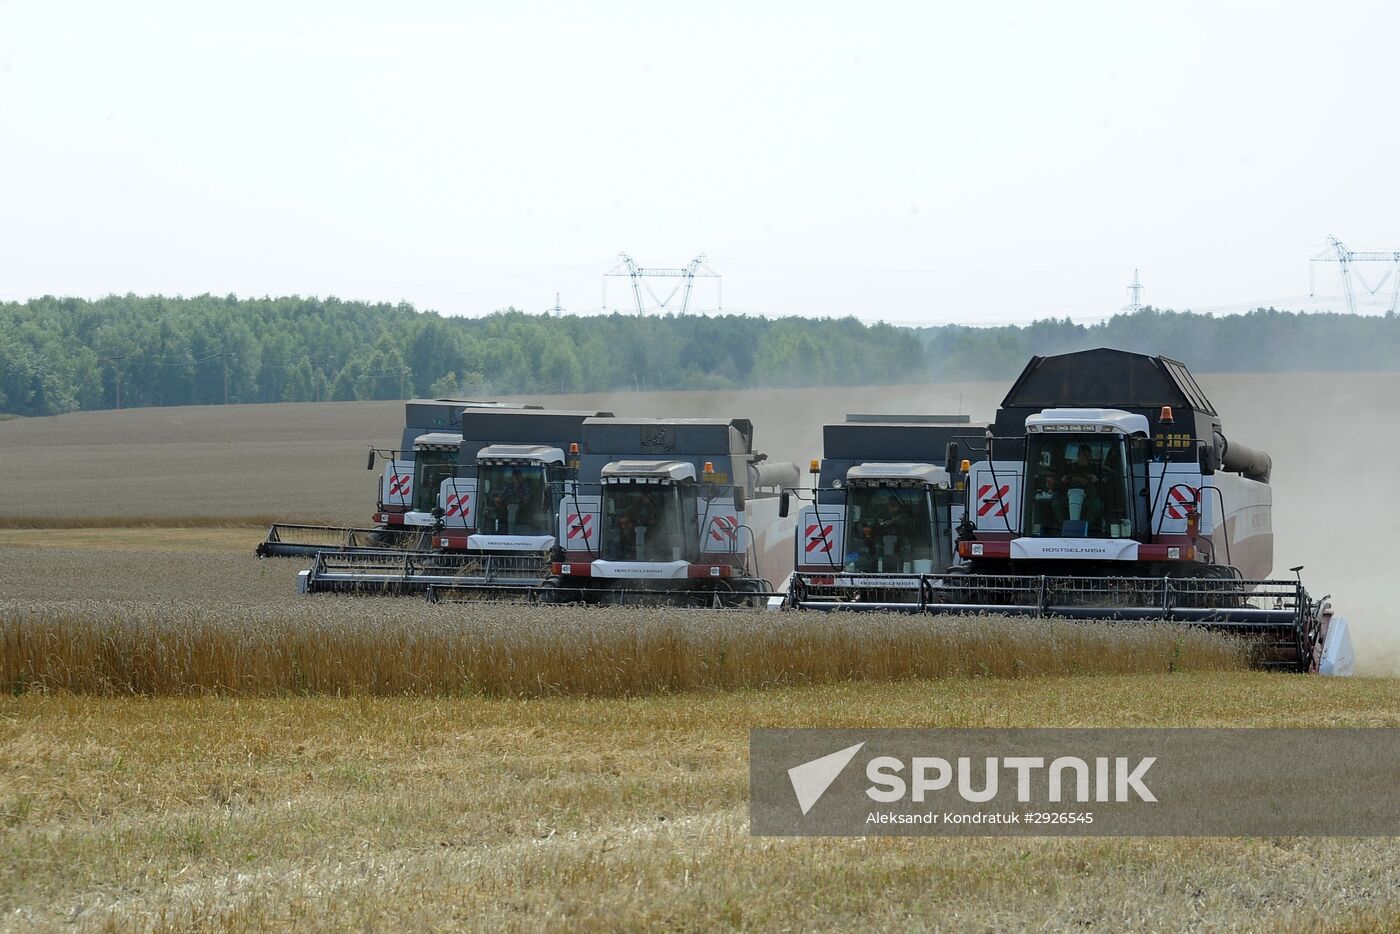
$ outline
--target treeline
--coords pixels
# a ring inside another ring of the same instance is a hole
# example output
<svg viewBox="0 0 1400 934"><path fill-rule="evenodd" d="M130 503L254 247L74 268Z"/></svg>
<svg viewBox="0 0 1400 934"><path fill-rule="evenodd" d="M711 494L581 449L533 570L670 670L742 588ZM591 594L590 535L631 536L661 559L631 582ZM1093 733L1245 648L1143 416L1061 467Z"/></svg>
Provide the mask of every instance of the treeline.
<svg viewBox="0 0 1400 934"><path fill-rule="evenodd" d="M0 305L0 412L44 416L78 409L197 404L406 398L410 396L870 384L1011 377L1030 356L1103 346L1175 356L1199 372L1328 369L1395 369L1400 361L1400 319L1282 312L1272 309L1221 317L1149 309L1089 326L1051 319L1025 326L904 328L844 319L764 318L728 315L555 317L508 310L480 318L446 318L408 306L302 298L248 299L208 296L176 299L130 296L91 300L46 298Z"/></svg>
<svg viewBox="0 0 1400 934"><path fill-rule="evenodd" d="M927 352L908 330L847 319L769 319L740 316L545 316L508 310L480 318L446 318L407 306L302 298L248 299L208 296L181 299L129 296L91 300L46 298L0 305L0 412L41 416L79 409L198 404L407 398L424 396L908 382L927 378Z"/></svg>
<svg viewBox="0 0 1400 934"><path fill-rule="evenodd" d="M977 328L953 325L922 329L920 333L928 352L930 370L940 381L1010 378L1019 373L1031 355L1047 355L1104 346L1179 359L1195 372L1275 372L1339 369L1385 371L1400 369L1400 320L1393 313L1382 316L1287 312L1268 307L1241 314L1219 316L1146 308L1134 314L1121 314L1094 325L1074 324L1070 319L1044 320L1024 326Z"/></svg>

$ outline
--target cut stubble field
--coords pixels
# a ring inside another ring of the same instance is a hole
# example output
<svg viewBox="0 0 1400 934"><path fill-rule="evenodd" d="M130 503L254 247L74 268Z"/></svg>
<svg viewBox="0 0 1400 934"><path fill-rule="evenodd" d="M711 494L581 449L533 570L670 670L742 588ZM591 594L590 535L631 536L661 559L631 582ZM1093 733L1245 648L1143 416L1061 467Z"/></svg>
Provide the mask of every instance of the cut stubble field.
<svg viewBox="0 0 1400 934"><path fill-rule="evenodd" d="M745 739L751 726L1400 726L1400 701L1389 685L1368 679L1342 683L1246 672L1022 679L961 679L673 694L642 698L104 698L34 694L0 700L0 829L8 858L0 863L0 923L14 927L72 923L100 929L317 927L670 928L1035 928L1390 929L1400 922L1400 844L1393 840L1321 839L756 839L747 835Z"/></svg>

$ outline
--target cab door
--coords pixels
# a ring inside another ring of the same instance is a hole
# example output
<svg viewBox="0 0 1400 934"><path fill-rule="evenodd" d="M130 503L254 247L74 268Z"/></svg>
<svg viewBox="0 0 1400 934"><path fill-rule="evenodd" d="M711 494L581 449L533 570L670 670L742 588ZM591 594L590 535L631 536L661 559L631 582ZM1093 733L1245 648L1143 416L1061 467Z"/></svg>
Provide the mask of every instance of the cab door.
<svg viewBox="0 0 1400 934"><path fill-rule="evenodd" d="M1130 506L1134 537L1144 541L1150 534L1151 526L1151 489L1149 455L1149 445L1146 439L1141 437L1131 437L1129 441L1129 495L1131 499Z"/></svg>
<svg viewBox="0 0 1400 934"><path fill-rule="evenodd" d="M963 505L963 495L954 489L934 488L929 498L932 515L933 572L940 573L953 565L954 531L956 519L960 519ZM954 519L955 509L957 514Z"/></svg>
<svg viewBox="0 0 1400 934"><path fill-rule="evenodd" d="M1021 482L1021 465L1012 463L998 464L994 470L985 462L973 467L970 473L969 493L969 513L978 532L1019 534L1021 521L1021 511L1018 507Z"/></svg>

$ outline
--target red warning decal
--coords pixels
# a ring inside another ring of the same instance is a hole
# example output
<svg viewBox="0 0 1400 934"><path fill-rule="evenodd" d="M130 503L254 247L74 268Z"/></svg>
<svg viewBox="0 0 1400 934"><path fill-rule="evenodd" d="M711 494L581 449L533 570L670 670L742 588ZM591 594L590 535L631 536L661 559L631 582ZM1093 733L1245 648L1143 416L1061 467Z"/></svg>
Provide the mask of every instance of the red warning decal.
<svg viewBox="0 0 1400 934"><path fill-rule="evenodd" d="M1006 499L1010 491L1010 485L1001 485L998 490L991 484L983 484L978 491L979 506L977 512L978 517L984 517L990 514L999 517L1007 516L1009 509ZM995 488L995 495L990 495Z"/></svg>
<svg viewBox="0 0 1400 934"><path fill-rule="evenodd" d="M805 554L822 553L830 553L834 543L831 538L834 526L829 524L824 526L814 523L806 526L804 548Z"/></svg>
<svg viewBox="0 0 1400 934"><path fill-rule="evenodd" d="M469 511L470 493L450 493L447 497L447 506L446 517L465 516Z"/></svg>
<svg viewBox="0 0 1400 934"><path fill-rule="evenodd" d="M1168 501L1166 509L1167 518L1178 519L1187 519L1187 508L1197 506L1199 502L1200 488L1188 488L1180 486L1175 486L1168 492Z"/></svg>
<svg viewBox="0 0 1400 934"><path fill-rule="evenodd" d="M412 480L412 474L391 474L389 490L391 495L398 496L408 496L410 492Z"/></svg>
<svg viewBox="0 0 1400 934"><path fill-rule="evenodd" d="M717 516L711 520L709 531L710 537L715 542L732 544L736 538L738 525L737 518L732 516Z"/></svg>
<svg viewBox="0 0 1400 934"><path fill-rule="evenodd" d="M567 540L571 540L581 536L586 542L591 538L592 530L593 515L572 513L567 518Z"/></svg>

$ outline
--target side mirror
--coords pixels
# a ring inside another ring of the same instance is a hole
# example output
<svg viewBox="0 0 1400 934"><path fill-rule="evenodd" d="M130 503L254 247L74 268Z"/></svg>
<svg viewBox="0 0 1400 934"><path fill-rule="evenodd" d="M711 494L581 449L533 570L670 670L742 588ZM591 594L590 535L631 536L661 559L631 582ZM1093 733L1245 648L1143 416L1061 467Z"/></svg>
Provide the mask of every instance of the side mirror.
<svg viewBox="0 0 1400 934"><path fill-rule="evenodd" d="M783 490L780 494L778 513L779 517L784 518L788 517L790 509L790 495L787 490Z"/></svg>
<svg viewBox="0 0 1400 934"><path fill-rule="evenodd" d="M735 506L738 511L744 511L746 507L744 487L736 487L734 490L734 498Z"/></svg>
<svg viewBox="0 0 1400 934"><path fill-rule="evenodd" d="M946 452L945 469L950 479L957 477L960 462L960 448L958 442L954 441L950 441L947 445Z"/></svg>
<svg viewBox="0 0 1400 934"><path fill-rule="evenodd" d="M375 465L376 455L375 449L371 448L368 455L366 470L373 470Z"/></svg>
<svg viewBox="0 0 1400 934"><path fill-rule="evenodd" d="M1202 476L1212 476L1215 471L1211 449L1203 444L1198 447L1198 463Z"/></svg>

